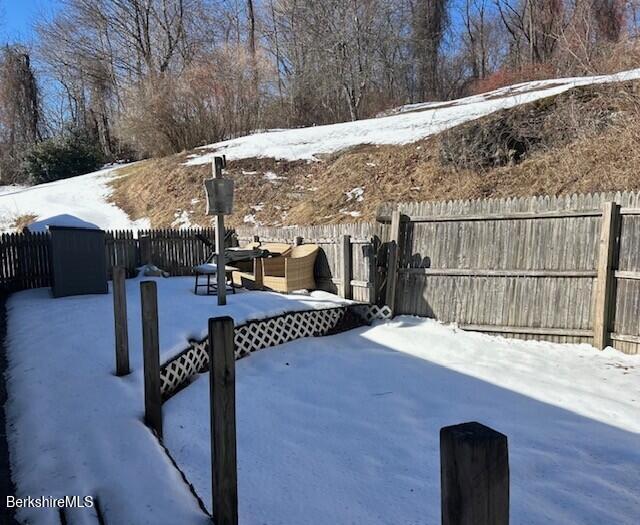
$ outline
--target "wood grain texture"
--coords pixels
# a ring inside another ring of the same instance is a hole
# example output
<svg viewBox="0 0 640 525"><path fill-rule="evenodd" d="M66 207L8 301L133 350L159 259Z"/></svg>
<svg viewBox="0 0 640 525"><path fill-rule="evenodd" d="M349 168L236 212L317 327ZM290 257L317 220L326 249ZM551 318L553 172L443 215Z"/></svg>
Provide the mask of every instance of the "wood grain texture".
<svg viewBox="0 0 640 525"><path fill-rule="evenodd" d="M389 204L386 213L397 207L403 214L418 216L456 217L456 221L403 222L396 310L401 313L431 316L443 321L469 326L487 327L483 331L512 336L567 342L586 342L585 333L594 328L593 321L602 206L606 198L633 209L640 200L639 194L580 195L518 199ZM632 313L639 296L632 281L618 281L615 312L610 330L633 335L638 332L638 318ZM640 269L640 216L631 214L623 216L620 234L619 269L634 272ZM635 351L627 345L623 351ZM473 220L463 220L470 215Z"/></svg>
<svg viewBox="0 0 640 525"><path fill-rule="evenodd" d="M114 267L112 272L113 274L113 292L114 314L115 336L116 375L121 376L129 374L130 370L129 357L128 330L127 305L126 298L126 286L125 282L126 276L126 269L123 267Z"/></svg>
<svg viewBox="0 0 640 525"><path fill-rule="evenodd" d="M213 520L216 525L238 525L237 462L236 437L234 320L230 317L209 318L209 344L210 400L212 483L212 498Z"/></svg>
<svg viewBox="0 0 640 525"><path fill-rule="evenodd" d="M155 281L144 281L140 283L141 295L143 353L145 399L145 422L161 439L162 435L161 389L160 378L158 313L157 300L157 286Z"/></svg>
<svg viewBox="0 0 640 525"><path fill-rule="evenodd" d="M509 525L509 465L507 436L479 423L472 422L441 428L440 435L441 478L441 507L442 525Z"/></svg>
<svg viewBox="0 0 640 525"><path fill-rule="evenodd" d="M614 202L609 202L604 204L600 231L599 252L597 267L597 279L594 303L594 339L593 344L596 348L603 349L609 344L610 321L612 316L612 304L614 299L613 295L615 282L613 273L616 254L618 234L620 223L620 206Z"/></svg>

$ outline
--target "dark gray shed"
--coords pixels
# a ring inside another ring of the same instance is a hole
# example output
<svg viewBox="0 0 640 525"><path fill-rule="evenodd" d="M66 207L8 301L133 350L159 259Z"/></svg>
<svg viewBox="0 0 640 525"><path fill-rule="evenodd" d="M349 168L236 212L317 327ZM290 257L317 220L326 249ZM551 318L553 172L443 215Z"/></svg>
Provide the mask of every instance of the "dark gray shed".
<svg viewBox="0 0 640 525"><path fill-rule="evenodd" d="M50 239L50 261L52 292L54 297L89 294L108 293L105 247L105 232L99 229L77 227L49 225Z"/></svg>

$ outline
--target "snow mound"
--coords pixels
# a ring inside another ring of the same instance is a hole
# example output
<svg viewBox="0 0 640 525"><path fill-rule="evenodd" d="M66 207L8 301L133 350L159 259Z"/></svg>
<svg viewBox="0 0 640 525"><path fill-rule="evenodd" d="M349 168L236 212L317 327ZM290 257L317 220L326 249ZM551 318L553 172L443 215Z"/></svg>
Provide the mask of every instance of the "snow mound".
<svg viewBox="0 0 640 525"><path fill-rule="evenodd" d="M185 164L192 165L206 164L212 162L214 156L224 154L230 160L250 158L274 158L280 160L317 160L320 155L332 153L362 144L389 145L400 145L417 141L463 123L482 117L499 110L509 108L562 93L574 87L595 84L640 79L640 68L612 75L555 79L528 82L501 88L491 92L446 102L430 102L403 106L391 111L389 115L365 120L296 129L266 131L201 147L202 154L192 156Z"/></svg>

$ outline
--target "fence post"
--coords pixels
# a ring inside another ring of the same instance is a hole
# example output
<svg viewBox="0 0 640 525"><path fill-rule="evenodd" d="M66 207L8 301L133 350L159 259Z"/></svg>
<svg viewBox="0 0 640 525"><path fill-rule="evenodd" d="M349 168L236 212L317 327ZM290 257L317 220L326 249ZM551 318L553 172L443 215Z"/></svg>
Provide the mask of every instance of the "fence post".
<svg viewBox="0 0 640 525"><path fill-rule="evenodd" d="M368 277L367 281L369 286L368 291L368 302L371 304L377 304L378 299L377 276L377 240L374 238L370 238L369 243L364 246L364 257L368 262L367 267Z"/></svg>
<svg viewBox="0 0 640 525"><path fill-rule="evenodd" d="M391 316L395 316L395 307L396 291L398 275L399 244L400 236L400 220L401 216L399 210L393 210L392 215L390 229L390 235L387 265L386 303L392 311Z"/></svg>
<svg viewBox="0 0 640 525"><path fill-rule="evenodd" d="M350 235L342 235L342 245L341 250L342 260L341 271L342 283L341 296L346 299L352 299L352 293L351 281L352 277L352 262L351 239Z"/></svg>
<svg viewBox="0 0 640 525"><path fill-rule="evenodd" d="M235 364L234 321L230 316L209 319L208 332L210 387L210 401L212 496L213 520L216 525L238 525L237 471L236 448L235 383Z"/></svg>
<svg viewBox="0 0 640 525"><path fill-rule="evenodd" d="M112 272L113 301L114 305L115 341L116 363L116 375L121 377L130 373L129 357L128 330L126 292L126 269L118 266L114 266Z"/></svg>
<svg viewBox="0 0 640 525"><path fill-rule="evenodd" d="M440 434L441 476L441 509L442 525L509 525L509 473L507 436L476 422L471 422L442 428Z"/></svg>
<svg viewBox="0 0 640 525"><path fill-rule="evenodd" d="M614 305L614 268L617 243L620 227L620 205L614 202L608 202L604 204L600 234L596 289L595 290L594 319L593 325L594 327L593 346L599 349L604 349L609 343L609 332L612 309Z"/></svg>
<svg viewBox="0 0 640 525"><path fill-rule="evenodd" d="M145 422L158 436L162 437L161 390L160 379L159 348L158 314L157 301L157 286L155 281L144 281L140 284L141 294L143 350L145 398Z"/></svg>

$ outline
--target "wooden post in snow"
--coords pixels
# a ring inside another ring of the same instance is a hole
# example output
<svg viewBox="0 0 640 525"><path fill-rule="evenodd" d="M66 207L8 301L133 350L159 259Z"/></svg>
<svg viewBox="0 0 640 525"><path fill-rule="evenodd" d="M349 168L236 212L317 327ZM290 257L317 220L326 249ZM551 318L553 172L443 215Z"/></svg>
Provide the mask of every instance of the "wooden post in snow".
<svg viewBox="0 0 640 525"><path fill-rule="evenodd" d="M476 422L471 422L442 428L440 434L441 476L441 511L442 525L509 525L509 469L507 436Z"/></svg>
<svg viewBox="0 0 640 525"><path fill-rule="evenodd" d="M235 361L234 320L230 317L209 318L208 335L210 386L211 461L212 481L212 498L213 520L216 525L238 525L237 469L236 446L235 387Z"/></svg>
<svg viewBox="0 0 640 525"><path fill-rule="evenodd" d="M145 403L145 423L162 438L161 388L160 379L158 314L157 299L157 286L155 281L144 281L140 284L141 294L142 324Z"/></svg>
<svg viewBox="0 0 640 525"><path fill-rule="evenodd" d="M130 373L128 336L127 308L126 297L126 270L122 267L113 267L112 278L114 310L115 338L116 370L116 375L123 376Z"/></svg>

